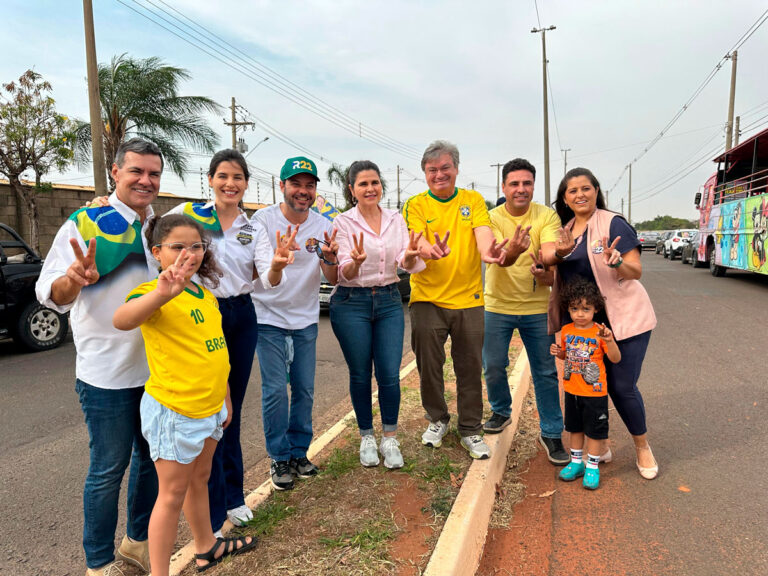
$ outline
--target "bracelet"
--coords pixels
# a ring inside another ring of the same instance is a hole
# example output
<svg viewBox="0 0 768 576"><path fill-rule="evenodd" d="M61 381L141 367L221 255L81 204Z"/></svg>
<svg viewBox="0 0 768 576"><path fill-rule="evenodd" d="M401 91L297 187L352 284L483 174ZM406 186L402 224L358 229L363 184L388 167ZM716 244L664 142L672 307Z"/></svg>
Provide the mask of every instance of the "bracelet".
<svg viewBox="0 0 768 576"><path fill-rule="evenodd" d="M556 258L561 261L566 259L572 254L575 249L575 246L569 253L563 256L558 253L556 249L554 253Z"/></svg>
<svg viewBox="0 0 768 576"><path fill-rule="evenodd" d="M614 269L617 268L622 265L623 261L623 258L620 256L618 260L615 264L608 264L609 267Z"/></svg>

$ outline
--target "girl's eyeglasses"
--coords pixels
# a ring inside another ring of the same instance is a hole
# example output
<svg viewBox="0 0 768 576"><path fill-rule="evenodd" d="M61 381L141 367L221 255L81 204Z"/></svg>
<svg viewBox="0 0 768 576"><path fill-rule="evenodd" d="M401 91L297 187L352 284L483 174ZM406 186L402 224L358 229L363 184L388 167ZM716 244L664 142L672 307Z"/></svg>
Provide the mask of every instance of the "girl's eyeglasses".
<svg viewBox="0 0 768 576"><path fill-rule="evenodd" d="M175 252L180 252L185 249L189 252L196 253L205 253L210 245L205 242L199 242L190 245L186 245L182 243L162 243L154 245L156 247L166 247Z"/></svg>
<svg viewBox="0 0 768 576"><path fill-rule="evenodd" d="M305 243L305 249L310 253L315 253L319 257L321 261L328 265L334 266L338 264L337 262L332 262L326 259L323 253L321 246L322 245L330 246L330 244L326 241L314 238L308 238Z"/></svg>

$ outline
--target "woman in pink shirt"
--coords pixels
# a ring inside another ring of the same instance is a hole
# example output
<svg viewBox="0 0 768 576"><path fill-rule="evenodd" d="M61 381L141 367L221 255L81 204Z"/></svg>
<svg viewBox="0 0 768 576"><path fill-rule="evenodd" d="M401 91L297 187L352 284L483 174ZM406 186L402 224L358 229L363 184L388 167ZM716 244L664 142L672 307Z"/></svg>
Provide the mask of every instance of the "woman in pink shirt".
<svg viewBox="0 0 768 576"><path fill-rule="evenodd" d="M360 462L367 467L379 465L379 450L387 469L403 467L403 460L396 437L400 400L399 372L402 354L404 331L404 317L397 273L398 266L412 273L418 272L426 268L417 248L419 235L409 234L402 216L396 211L379 206L383 191L379 168L371 161L356 161L349 167L346 200L354 207L335 218L334 222L337 232L339 267L338 285L330 300L330 316L332 327L344 354L350 372L350 394L361 435ZM379 449L374 436L372 408L372 367L374 367L378 386L383 435Z"/></svg>

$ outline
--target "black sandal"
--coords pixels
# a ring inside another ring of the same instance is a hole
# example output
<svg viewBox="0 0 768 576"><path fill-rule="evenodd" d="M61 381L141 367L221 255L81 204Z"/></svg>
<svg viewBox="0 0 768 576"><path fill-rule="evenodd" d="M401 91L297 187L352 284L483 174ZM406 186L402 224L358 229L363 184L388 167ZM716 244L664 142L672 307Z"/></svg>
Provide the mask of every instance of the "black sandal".
<svg viewBox="0 0 768 576"><path fill-rule="evenodd" d="M195 554L195 559L204 560L208 563L204 565L197 565L197 571L202 572L222 562L227 556L234 556L249 550L255 547L257 543L256 537L252 537L251 543L246 542L246 537L236 537L226 538L218 537L214 546L208 552L200 554ZM218 558L215 555L222 545L224 545L223 552ZM243 544L238 548L238 543Z"/></svg>

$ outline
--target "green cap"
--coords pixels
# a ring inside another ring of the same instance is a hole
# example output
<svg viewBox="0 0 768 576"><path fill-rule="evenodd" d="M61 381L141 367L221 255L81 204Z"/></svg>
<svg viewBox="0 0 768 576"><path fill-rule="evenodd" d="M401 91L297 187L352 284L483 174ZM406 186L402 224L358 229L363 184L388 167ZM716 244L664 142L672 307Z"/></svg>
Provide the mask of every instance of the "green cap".
<svg viewBox="0 0 768 576"><path fill-rule="evenodd" d="M317 169L315 163L303 156L286 159L280 173L280 180L284 181L298 174L305 173L312 175L318 182L320 180L317 174Z"/></svg>

